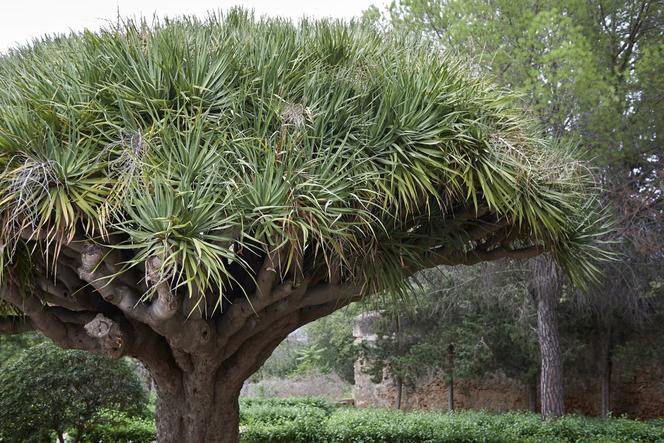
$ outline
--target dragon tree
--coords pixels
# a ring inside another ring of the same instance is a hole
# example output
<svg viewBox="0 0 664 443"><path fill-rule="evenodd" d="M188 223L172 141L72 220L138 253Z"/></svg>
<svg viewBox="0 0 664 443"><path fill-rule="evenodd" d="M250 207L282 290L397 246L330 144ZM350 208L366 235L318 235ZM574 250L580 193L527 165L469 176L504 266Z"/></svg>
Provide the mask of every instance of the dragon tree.
<svg viewBox="0 0 664 443"><path fill-rule="evenodd" d="M256 19L249 13L237 9L225 15L147 23L126 22L104 30L43 39L0 57L0 199L1 331L8 334L35 329L62 347L80 349L115 358L130 356L142 361L156 381L158 441L163 442L237 442L239 416L238 397L244 381L261 366L279 343L293 330L362 298L403 291L408 277L423 269L550 253L576 282L588 282L597 274L594 260L603 254L598 238L602 230L592 176L571 149L541 137L507 91L501 91L460 62L417 40L380 33L353 23Z"/></svg>

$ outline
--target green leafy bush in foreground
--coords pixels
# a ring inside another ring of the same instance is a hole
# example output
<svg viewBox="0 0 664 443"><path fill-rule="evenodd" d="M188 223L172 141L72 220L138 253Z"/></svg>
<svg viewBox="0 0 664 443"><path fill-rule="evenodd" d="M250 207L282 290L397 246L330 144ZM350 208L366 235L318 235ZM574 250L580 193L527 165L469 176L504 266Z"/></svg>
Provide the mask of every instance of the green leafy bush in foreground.
<svg viewBox="0 0 664 443"><path fill-rule="evenodd" d="M79 440L85 437L91 426L103 423L102 411L109 410L121 411L128 416L138 416L143 415L148 402L147 394L133 367L126 360L110 360L81 351L60 349L46 342L23 351L17 359L0 370L0 442L14 442L19 443L52 441L55 435L62 436L65 432Z"/></svg>
<svg viewBox="0 0 664 443"><path fill-rule="evenodd" d="M606 420L574 416L567 416L557 420L544 422L535 414L516 412L497 414L469 411L451 414L440 412L404 412L375 409L335 409L326 401L314 399L254 399L244 401L242 405L242 443L308 443L312 442L331 443L421 443L454 442L550 442L554 443L575 442L617 443L621 442L664 442L664 420L642 422L621 418Z"/></svg>
<svg viewBox="0 0 664 443"><path fill-rule="evenodd" d="M104 442L123 443L127 442L138 443L150 443L156 441L156 430L155 423L153 418L132 417L120 412L114 411L105 411L101 414L103 419L99 424L93 425L86 435L84 441L91 443Z"/></svg>

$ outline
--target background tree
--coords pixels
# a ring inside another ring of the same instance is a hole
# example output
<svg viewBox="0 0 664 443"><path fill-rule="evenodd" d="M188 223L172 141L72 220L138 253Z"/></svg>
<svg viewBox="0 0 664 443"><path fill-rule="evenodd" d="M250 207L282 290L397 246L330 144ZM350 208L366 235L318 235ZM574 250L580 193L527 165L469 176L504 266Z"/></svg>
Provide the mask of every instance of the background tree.
<svg viewBox="0 0 664 443"><path fill-rule="evenodd" d="M147 393L134 369L125 360L109 360L81 351L63 351L46 342L26 349L17 360L0 370L0 435L4 442L35 442L52 441L52 435L56 435L59 442L64 443L63 433L68 432L75 442L81 440L90 426L102 420L100 413L104 410L120 411L130 415L142 415L147 408Z"/></svg>
<svg viewBox="0 0 664 443"><path fill-rule="evenodd" d="M354 304L345 308L306 326L305 331L308 341L322 350L320 357L320 367L324 370L334 371L342 379L350 384L354 384L354 366L358 356L358 351L354 343L352 327L352 319L361 312L364 306Z"/></svg>
<svg viewBox="0 0 664 443"><path fill-rule="evenodd" d="M159 441L238 441L238 396L243 383L291 331L369 294L403 291L405 278L422 269L443 265L471 264L506 257L529 258L548 249L577 283L596 276L594 260L604 255L597 236L603 230L591 175L568 148L540 137L510 104L510 95L468 71L462 64L431 50L430 45L397 36L385 36L358 25L304 22L297 26L281 21L257 21L243 11L232 11L228 16L123 25L117 28L48 40L17 50L0 60L0 233L2 281L0 297L25 316L35 328L63 347L83 349L114 357L133 355L150 370L157 388L157 424Z"/></svg>
<svg viewBox="0 0 664 443"><path fill-rule="evenodd" d="M558 304L562 295L563 277L557 265L550 257L543 256L538 258L531 263L531 275L529 280L529 292L537 308L537 333L540 351L540 390L541 412L543 418L560 417L565 413L564 397L563 356L560 336L558 316Z"/></svg>
<svg viewBox="0 0 664 443"><path fill-rule="evenodd" d="M525 303L523 278L517 278L517 264L498 263L451 270L438 269L426 271L416 275L417 285L413 290L412 310L403 310L392 315L384 313L384 320L373 324L378 340L362 348L367 371L376 382L382 380L384 367L404 381L407 387L413 387L425 380L436 378L446 379L450 388L451 378L462 379L480 378L498 372L522 381L527 387L537 389L533 381L537 379L538 367L537 344L531 330L536 327L536 313L529 304ZM402 340L397 342L394 335L393 316L400 315ZM449 357L449 347L453 345L453 361ZM453 410L453 398L447 405Z"/></svg>
<svg viewBox="0 0 664 443"><path fill-rule="evenodd" d="M564 328L567 336L576 336L576 340L586 343L591 361L585 363L588 373L599 378L601 391L599 409L601 416L608 417L611 410L611 391L613 366L616 354L625 354L620 348L636 346L637 352L627 352L631 356L626 365L632 368L656 365L658 360L651 352L657 353L658 345L664 333L659 323L664 311L662 303L662 292L657 280L662 264L662 256L640 253L634 249L634 244L628 237L622 245L622 262L606 265L606 272L610 276L604 284L584 294L568 294L565 310ZM576 364L576 368L583 368L583 364ZM657 235L649 235L653 241ZM646 347L638 343L649 343Z"/></svg>
<svg viewBox="0 0 664 443"><path fill-rule="evenodd" d="M477 70L494 77L498 83L523 93L523 101L533 115L537 117L546 133L564 138L579 139L592 156L606 190L605 200L619 208L617 228L610 236L615 240L631 242L635 234L644 239L643 231L662 231L662 163L661 125L664 107L661 97L661 81L655 79L655 65L660 65L664 31L664 3L658 0L532 1L442 0L438 1L402 0L391 4L385 12L373 7L364 15L367 21L380 24L381 29L424 35L445 51L459 52L473 60ZM631 272L627 269L611 267L605 287L619 287L622 276ZM661 255L661 242L657 241L649 254ZM542 343L543 349L557 349L553 344ZM543 402L543 408L560 412L560 408L549 408ZM552 390L562 394L562 385ZM562 367L561 361L556 361L554 367ZM560 396L555 403L562 405ZM553 324L545 329L552 331Z"/></svg>

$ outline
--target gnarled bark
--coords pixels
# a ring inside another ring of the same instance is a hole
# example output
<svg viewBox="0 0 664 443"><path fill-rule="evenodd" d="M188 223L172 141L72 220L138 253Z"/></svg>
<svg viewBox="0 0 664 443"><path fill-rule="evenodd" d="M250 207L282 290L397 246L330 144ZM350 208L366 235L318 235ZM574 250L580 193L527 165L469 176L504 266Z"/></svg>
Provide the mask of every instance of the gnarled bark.
<svg viewBox="0 0 664 443"><path fill-rule="evenodd" d="M170 443L190 442L235 443L239 438L239 394L241 386L226 383L221 373L211 368L204 370L200 368L190 372L174 371L172 375L173 379L165 383L156 382L157 392L157 437L159 442Z"/></svg>

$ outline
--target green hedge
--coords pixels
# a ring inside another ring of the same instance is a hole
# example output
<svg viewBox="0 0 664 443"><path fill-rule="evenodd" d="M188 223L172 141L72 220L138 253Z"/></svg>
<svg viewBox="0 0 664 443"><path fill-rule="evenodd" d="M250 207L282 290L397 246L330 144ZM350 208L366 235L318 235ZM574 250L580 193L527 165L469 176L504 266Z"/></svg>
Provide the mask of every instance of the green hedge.
<svg viewBox="0 0 664 443"><path fill-rule="evenodd" d="M83 441L87 443L96 443L100 442L109 443L150 443L156 441L156 428L154 420L149 418L131 417L116 411L105 411L100 419L100 423L91 426L84 436Z"/></svg>
<svg viewBox="0 0 664 443"><path fill-rule="evenodd" d="M664 442L664 419L643 422L622 418L605 420L576 416L567 416L557 420L542 422L536 414L517 412L494 414L483 412L467 411L450 414L442 412L401 412L393 410L338 408L325 400L314 398L289 398L285 399L241 399L241 443L484 443L647 443ZM106 424L96 426L84 439L88 442L121 442L145 443L155 441L155 426L153 421L139 418L129 418L121 414L114 413L107 417Z"/></svg>
<svg viewBox="0 0 664 443"><path fill-rule="evenodd" d="M242 443L447 443L496 442L532 443L549 442L553 443L584 442L597 443L664 442L664 421L641 422L622 418L605 420L575 416L567 416L557 420L542 422L536 414L516 412L497 414L468 411L451 414L440 412L404 412L375 409L334 409L330 404L323 401L286 399L282 400L267 400L257 403L247 402L243 404Z"/></svg>

